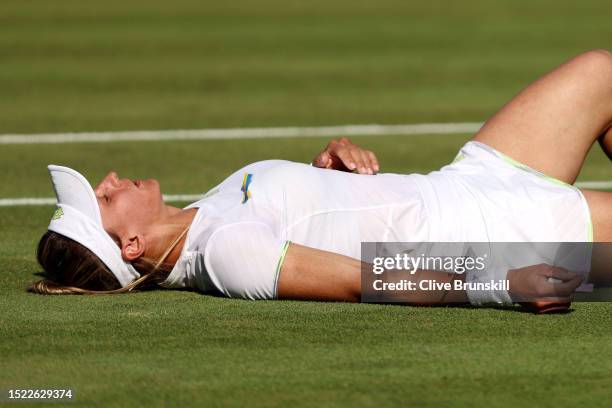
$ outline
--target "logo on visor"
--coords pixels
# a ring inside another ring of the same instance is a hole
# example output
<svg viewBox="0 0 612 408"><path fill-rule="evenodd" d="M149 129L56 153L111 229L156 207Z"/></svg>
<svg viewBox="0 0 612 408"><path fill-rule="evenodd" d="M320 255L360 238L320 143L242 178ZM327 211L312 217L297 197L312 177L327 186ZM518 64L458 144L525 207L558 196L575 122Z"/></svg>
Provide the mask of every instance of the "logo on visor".
<svg viewBox="0 0 612 408"><path fill-rule="evenodd" d="M56 220L62 217L64 213L61 207L57 207L57 208L54 213L52 217L52 220Z"/></svg>

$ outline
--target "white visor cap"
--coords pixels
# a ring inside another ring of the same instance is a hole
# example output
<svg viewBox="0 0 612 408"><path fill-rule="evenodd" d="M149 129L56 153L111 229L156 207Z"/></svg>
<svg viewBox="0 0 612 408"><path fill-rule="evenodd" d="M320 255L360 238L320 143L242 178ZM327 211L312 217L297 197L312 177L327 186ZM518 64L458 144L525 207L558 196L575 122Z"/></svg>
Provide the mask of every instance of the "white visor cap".
<svg viewBox="0 0 612 408"><path fill-rule="evenodd" d="M49 164L48 168L57 199L57 209L53 216L49 225L48 230L61 234L81 244L93 252L111 271L123 287L141 276L131 264L122 259L120 248L104 229L96 195L88 181L79 173L71 168Z"/></svg>

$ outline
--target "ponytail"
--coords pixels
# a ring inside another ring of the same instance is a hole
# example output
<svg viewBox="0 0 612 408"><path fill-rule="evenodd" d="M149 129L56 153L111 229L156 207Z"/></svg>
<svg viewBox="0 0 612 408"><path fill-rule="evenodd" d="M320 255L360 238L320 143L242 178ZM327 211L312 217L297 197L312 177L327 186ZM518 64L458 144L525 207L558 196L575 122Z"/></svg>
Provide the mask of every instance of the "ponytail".
<svg viewBox="0 0 612 408"><path fill-rule="evenodd" d="M47 231L39 242L37 250L37 259L48 277L30 285L26 290L32 293L48 295L61 295L76 294L83 295L128 293L136 289L146 289L157 288L168 276L174 266L163 262L188 231L188 226L177 237L166 250L157 262L146 258L140 258L133 262L133 266L141 273L140 277L122 288L117 279L104 263L91 251L77 242L55 232Z"/></svg>

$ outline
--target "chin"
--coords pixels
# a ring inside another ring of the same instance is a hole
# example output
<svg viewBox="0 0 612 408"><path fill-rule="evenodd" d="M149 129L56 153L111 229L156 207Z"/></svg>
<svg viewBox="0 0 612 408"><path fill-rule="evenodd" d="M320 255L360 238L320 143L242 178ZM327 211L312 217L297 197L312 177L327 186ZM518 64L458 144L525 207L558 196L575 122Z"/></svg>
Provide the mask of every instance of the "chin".
<svg viewBox="0 0 612 408"><path fill-rule="evenodd" d="M150 187L148 186L151 190L152 193L154 193L158 200L158 201L163 203L163 195L162 195L159 182L155 179L148 179L146 184L150 184Z"/></svg>

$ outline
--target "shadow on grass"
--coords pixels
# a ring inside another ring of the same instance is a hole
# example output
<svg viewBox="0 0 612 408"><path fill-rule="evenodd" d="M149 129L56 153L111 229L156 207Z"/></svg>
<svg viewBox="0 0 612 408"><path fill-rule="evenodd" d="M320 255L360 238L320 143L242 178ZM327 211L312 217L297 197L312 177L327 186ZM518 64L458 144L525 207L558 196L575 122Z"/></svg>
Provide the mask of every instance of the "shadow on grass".
<svg viewBox="0 0 612 408"><path fill-rule="evenodd" d="M509 312L531 314L535 315L554 314L569 314L574 313L574 309L569 308L550 311L551 312L541 312L532 307L523 305L511 305L507 306L488 306L486 309L498 310L504 312ZM367 302L371 304L380 304L405 307L407 306L425 308L449 308L472 309L477 310L483 309L483 307L460 303L454 304L444 304L422 305L417 305L413 304L396 302L388 303L383 303Z"/></svg>
<svg viewBox="0 0 612 408"><path fill-rule="evenodd" d="M543 313L531 307L523 305L513 305L509 306L491 306L486 308L507 312L522 313L538 315L547 314L570 314L575 312L571 308L556 310L549 312ZM389 305L406 307L407 306L425 308L450 308L473 309L482 309L482 307L475 306L468 304L461 303L445 304L419 305L396 302L387 303L381 302L364 302L364 304ZM189 292L198 293L202 295L224 298L224 296L220 293L203 293L192 288L184 288L168 289L153 285L141 288L134 291L135 292L147 292L156 290L165 291L171 290L172 291ZM42 279L50 279L48 275L43 270L32 274L35 277ZM307 300L304 302L313 302Z"/></svg>

